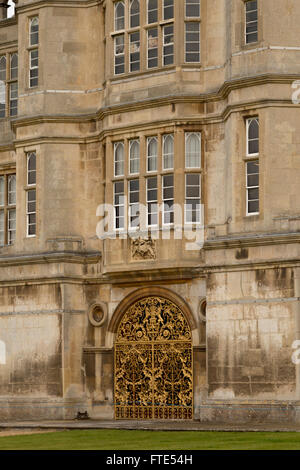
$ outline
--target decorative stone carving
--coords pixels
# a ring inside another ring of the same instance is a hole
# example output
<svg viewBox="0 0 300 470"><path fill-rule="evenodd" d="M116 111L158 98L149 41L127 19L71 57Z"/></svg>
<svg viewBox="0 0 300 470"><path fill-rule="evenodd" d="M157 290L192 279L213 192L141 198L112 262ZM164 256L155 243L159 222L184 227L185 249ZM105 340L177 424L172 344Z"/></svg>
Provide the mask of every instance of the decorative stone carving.
<svg viewBox="0 0 300 470"><path fill-rule="evenodd" d="M98 327L102 326L105 322L107 318L107 306L104 302L99 302L99 303L91 305L88 312L88 317L90 322L93 326Z"/></svg>
<svg viewBox="0 0 300 470"><path fill-rule="evenodd" d="M155 240L151 239L151 237L147 238L149 239L144 239L140 237L131 241L131 256L133 260L147 260L156 259L156 245Z"/></svg>

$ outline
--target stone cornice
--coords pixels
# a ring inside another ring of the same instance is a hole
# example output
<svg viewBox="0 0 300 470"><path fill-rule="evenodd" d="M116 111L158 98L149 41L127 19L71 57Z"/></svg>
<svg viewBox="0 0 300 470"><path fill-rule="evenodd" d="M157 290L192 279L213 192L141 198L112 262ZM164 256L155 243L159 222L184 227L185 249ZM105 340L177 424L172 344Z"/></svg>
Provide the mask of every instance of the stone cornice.
<svg viewBox="0 0 300 470"><path fill-rule="evenodd" d="M102 4L105 0L56 0L52 1L46 0L38 0L25 4L27 5L17 6L16 9L17 14L34 10L38 8L39 9L47 7L64 7L79 8L83 8L97 5Z"/></svg>
<svg viewBox="0 0 300 470"><path fill-rule="evenodd" d="M96 251L84 252L67 251L51 252L47 252L32 254L24 254L2 255L0 250L0 268L3 267L35 264L64 263L87 264L94 264L100 262L102 257L101 252Z"/></svg>
<svg viewBox="0 0 300 470"><path fill-rule="evenodd" d="M300 232L289 232L285 233L267 233L236 236L221 237L219 238L206 240L204 246L204 250L216 250L232 248L239 248L261 246L272 245L287 244L300 243Z"/></svg>

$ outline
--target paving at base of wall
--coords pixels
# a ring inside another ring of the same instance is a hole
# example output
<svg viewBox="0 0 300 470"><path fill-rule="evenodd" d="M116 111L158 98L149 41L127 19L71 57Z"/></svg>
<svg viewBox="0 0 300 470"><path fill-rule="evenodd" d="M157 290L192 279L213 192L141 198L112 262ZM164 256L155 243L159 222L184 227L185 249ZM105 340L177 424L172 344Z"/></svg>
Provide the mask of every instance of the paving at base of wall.
<svg viewBox="0 0 300 470"><path fill-rule="evenodd" d="M215 424L209 423L203 423L195 421L188 422L176 421L131 421L125 420L119 421L109 420L105 421L93 420L74 420L72 421L33 421L35 422L26 421L4 422L0 423L0 437L5 435L1 433L17 430L31 432L34 430L37 432L45 432L51 430L55 430L59 431L63 430L82 429L86 430L107 429L141 430L166 431L203 431L248 432L300 432L300 424L290 423L277 423L237 424L219 423Z"/></svg>

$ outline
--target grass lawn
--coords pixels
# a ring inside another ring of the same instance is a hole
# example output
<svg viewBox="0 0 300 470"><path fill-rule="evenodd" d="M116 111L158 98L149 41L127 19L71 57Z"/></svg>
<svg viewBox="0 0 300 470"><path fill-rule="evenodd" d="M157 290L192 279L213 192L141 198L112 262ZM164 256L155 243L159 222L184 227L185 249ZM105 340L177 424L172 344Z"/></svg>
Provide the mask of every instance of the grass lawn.
<svg viewBox="0 0 300 470"><path fill-rule="evenodd" d="M300 450L300 433L290 432L281 433L261 432L224 432L178 431L143 431L109 430L75 430L49 433L0 437L0 450Z"/></svg>

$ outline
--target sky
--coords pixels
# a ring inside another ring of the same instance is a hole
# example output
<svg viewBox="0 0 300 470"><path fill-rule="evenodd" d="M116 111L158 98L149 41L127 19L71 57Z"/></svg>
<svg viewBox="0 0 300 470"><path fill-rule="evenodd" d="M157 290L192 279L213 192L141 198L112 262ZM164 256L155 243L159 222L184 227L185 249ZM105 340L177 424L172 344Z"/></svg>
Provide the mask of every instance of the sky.
<svg viewBox="0 0 300 470"><path fill-rule="evenodd" d="M9 5L13 5L13 6L10 6L8 10L8 16L9 18L13 16L14 16L14 2L13 4L12 0L9 0L8 3Z"/></svg>

